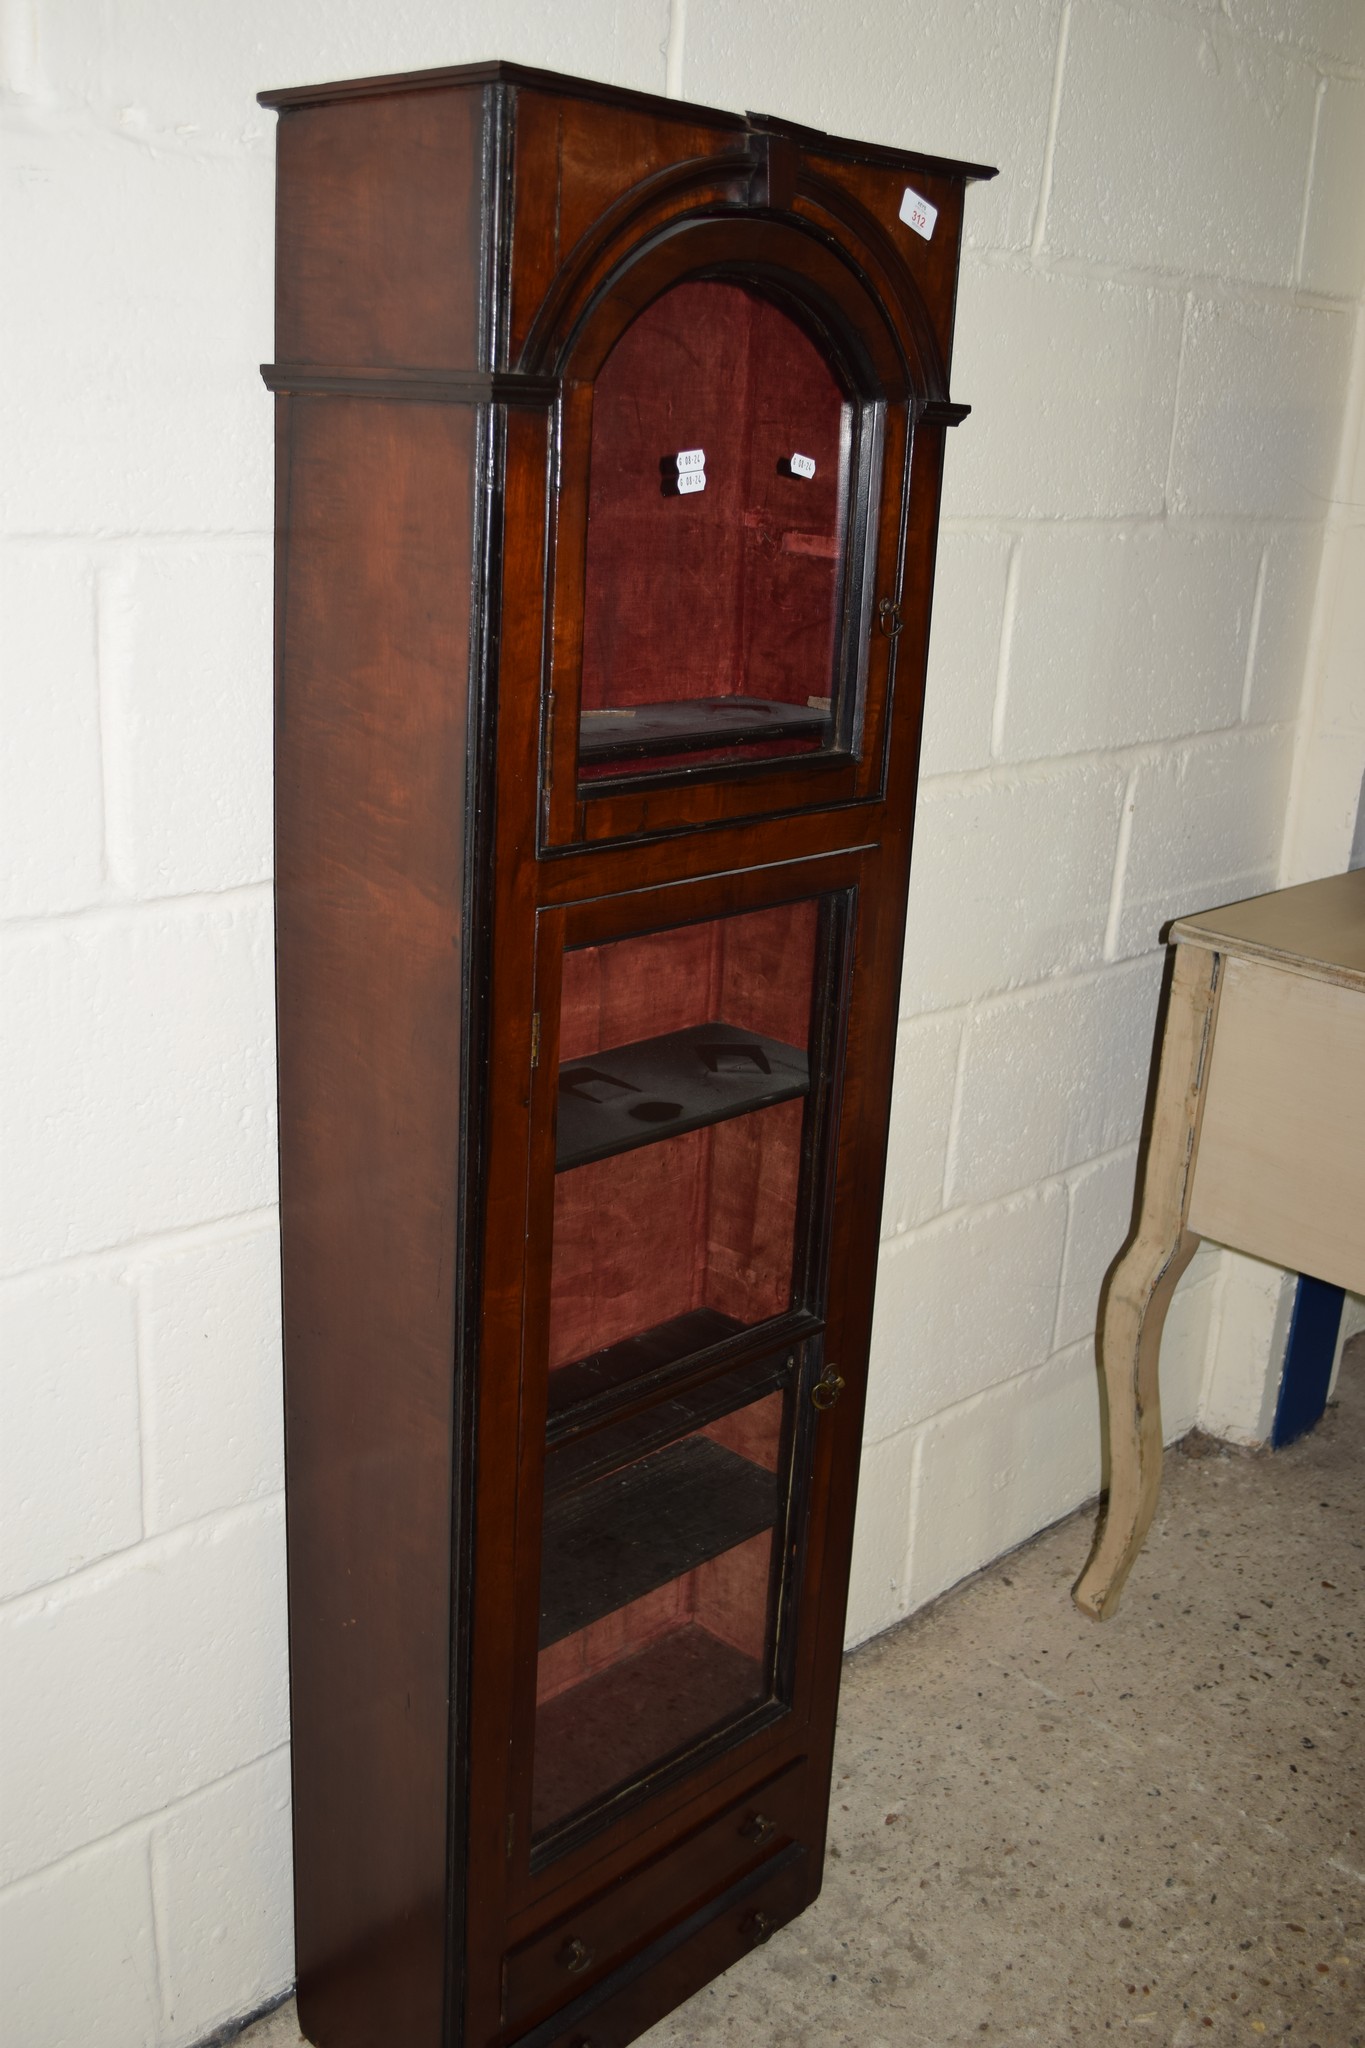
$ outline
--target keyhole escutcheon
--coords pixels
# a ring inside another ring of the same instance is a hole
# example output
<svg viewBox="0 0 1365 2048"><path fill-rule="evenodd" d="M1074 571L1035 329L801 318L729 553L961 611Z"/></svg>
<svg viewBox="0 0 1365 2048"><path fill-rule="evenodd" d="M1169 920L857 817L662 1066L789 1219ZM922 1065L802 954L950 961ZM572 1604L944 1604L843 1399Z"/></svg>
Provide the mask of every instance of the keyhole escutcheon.
<svg viewBox="0 0 1365 2048"><path fill-rule="evenodd" d="M811 1401L818 1411L825 1412L833 1408L846 1384L845 1379L833 1364L826 1364L820 1378L811 1389Z"/></svg>

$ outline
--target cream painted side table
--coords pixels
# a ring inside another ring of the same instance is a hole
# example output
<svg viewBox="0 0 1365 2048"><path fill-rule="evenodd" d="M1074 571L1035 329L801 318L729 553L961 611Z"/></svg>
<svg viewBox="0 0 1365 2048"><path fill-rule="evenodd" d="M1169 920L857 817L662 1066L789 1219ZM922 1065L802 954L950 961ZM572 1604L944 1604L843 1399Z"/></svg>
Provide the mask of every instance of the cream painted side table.
<svg viewBox="0 0 1365 2048"><path fill-rule="evenodd" d="M1134 1233L1108 1278L1099 1343L1108 1404L1109 1497L1095 1547L1073 1593L1078 1606L1099 1620L1111 1615L1152 1519L1159 1487L1162 1450L1158 1365L1162 1328L1175 1285L1203 1237L1353 1291L1365 1290L1365 874L1364 870L1276 892L1179 920L1171 928L1174 962Z"/></svg>

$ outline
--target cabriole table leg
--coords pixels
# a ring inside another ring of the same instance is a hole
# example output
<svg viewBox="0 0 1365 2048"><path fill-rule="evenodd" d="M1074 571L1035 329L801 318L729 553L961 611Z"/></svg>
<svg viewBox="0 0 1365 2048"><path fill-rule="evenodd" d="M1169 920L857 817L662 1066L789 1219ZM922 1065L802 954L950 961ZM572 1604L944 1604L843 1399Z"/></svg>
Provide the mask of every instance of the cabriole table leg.
<svg viewBox="0 0 1365 2048"><path fill-rule="evenodd" d="M1220 956L1185 944L1176 949L1149 1134L1141 1170L1141 1196L1135 1231L1107 1278L1098 1340L1108 1408L1109 1492L1095 1546L1072 1594L1079 1607L1098 1620L1111 1616L1153 1516L1160 1483L1162 1440L1158 1367L1162 1328L1174 1289L1199 1243L1186 1222L1217 1003Z"/></svg>

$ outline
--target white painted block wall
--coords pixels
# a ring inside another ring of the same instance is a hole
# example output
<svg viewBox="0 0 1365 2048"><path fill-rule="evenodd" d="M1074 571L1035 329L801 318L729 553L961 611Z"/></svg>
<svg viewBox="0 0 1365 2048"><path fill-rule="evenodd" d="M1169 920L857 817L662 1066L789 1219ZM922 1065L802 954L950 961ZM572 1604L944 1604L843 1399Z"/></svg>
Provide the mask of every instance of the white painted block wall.
<svg viewBox="0 0 1365 2048"><path fill-rule="evenodd" d="M1126 1221L1165 918L1277 880L1294 764L1362 726L1351 672L1308 660L1325 531L1340 558L1345 522L1331 517L1364 269L1365 13L1355 0L877 0L853 14L829 0L464 1L285 0L10 0L2 16L4 251L0 585L6 706L3 769L4 1421L0 1452L0 1656L5 1676L0 1907L4 2048L175 2048L279 1993L291 1975L273 1140L268 799L270 407L255 370L270 354L272 121L253 105L257 87L501 55L1001 165L969 199L955 391L977 409L951 440L851 1640L884 1626L1094 1492L1099 1478L1092 1304ZM1167 1424L1180 1431L1197 1415L1220 1263L1199 1255L1167 1333Z"/></svg>

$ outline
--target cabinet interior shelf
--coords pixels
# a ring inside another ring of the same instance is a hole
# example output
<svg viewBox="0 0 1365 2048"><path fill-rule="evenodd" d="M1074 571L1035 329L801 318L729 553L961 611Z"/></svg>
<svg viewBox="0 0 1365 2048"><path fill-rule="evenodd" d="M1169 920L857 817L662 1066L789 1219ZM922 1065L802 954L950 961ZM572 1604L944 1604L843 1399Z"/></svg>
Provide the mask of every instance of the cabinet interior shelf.
<svg viewBox="0 0 1365 2048"><path fill-rule="evenodd" d="M793 1354L780 1350L736 1369L727 1369L681 1392L665 1392L649 1401L649 1405L615 1417L610 1412L593 1426L552 1447L547 1460L545 1486L548 1499L582 1486L700 1428L724 1414L758 1399L768 1390L786 1383L792 1370Z"/></svg>
<svg viewBox="0 0 1365 2048"><path fill-rule="evenodd" d="M687 699L584 711L581 717L579 747L581 762L593 765L775 740L808 739L827 741L832 725L828 706L811 706L745 696Z"/></svg>
<svg viewBox="0 0 1365 2048"><path fill-rule="evenodd" d="M802 1050L725 1023L712 1022L565 1062L560 1067L555 1169L564 1171L807 1094L809 1087L808 1059Z"/></svg>
<svg viewBox="0 0 1365 2048"><path fill-rule="evenodd" d="M544 1559L539 1640L542 1650L775 1525L778 1506L777 1475L706 1437L690 1436L586 1487L547 1502L543 1543Z"/></svg>
<svg viewBox="0 0 1365 2048"><path fill-rule="evenodd" d="M713 1308L704 1307L684 1312L551 1371L549 1379L549 1432L551 1441L575 1427L580 1419L617 1405L616 1399L641 1382L738 1334L746 1327L737 1319Z"/></svg>

